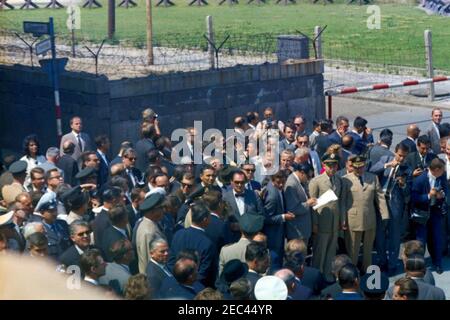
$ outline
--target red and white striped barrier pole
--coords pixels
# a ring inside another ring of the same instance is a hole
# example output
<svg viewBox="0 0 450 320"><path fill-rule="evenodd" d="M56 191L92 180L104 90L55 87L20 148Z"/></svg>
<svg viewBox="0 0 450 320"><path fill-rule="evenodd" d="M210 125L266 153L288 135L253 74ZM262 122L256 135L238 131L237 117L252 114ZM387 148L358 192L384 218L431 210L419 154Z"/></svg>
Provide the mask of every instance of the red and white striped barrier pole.
<svg viewBox="0 0 450 320"><path fill-rule="evenodd" d="M339 89L331 90L327 90L325 93L326 96L333 96L343 94L347 94L359 92L371 91L385 89L410 86L439 82L446 81L450 80L450 76L436 76L436 77L420 80L411 80L403 82L395 83L384 83L376 84L368 86L356 87L346 87Z"/></svg>
<svg viewBox="0 0 450 320"><path fill-rule="evenodd" d="M328 118L331 119L332 117L332 96L337 96L337 95L371 91L393 88L412 86L446 81L450 81L450 76L436 76L436 77L420 80L411 80L403 82L393 83L381 83L368 86L356 87L346 87L339 89L330 89L325 91L325 96L328 96Z"/></svg>

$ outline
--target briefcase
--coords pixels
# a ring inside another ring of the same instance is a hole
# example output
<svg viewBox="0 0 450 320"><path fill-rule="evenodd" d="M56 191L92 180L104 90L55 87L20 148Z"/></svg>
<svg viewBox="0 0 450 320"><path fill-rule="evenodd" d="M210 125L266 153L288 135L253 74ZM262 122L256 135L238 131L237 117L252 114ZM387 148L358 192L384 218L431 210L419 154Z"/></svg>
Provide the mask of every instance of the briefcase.
<svg viewBox="0 0 450 320"><path fill-rule="evenodd" d="M426 225L427 222L430 216L430 214L429 210L422 210L417 208L413 208L411 214L411 219L415 222L422 225Z"/></svg>

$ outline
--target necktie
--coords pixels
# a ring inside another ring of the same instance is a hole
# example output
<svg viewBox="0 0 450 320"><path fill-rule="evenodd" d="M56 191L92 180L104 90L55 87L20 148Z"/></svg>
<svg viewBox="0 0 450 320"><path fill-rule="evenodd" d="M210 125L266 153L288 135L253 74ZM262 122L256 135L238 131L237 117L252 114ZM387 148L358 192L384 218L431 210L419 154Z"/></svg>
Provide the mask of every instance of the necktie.
<svg viewBox="0 0 450 320"><path fill-rule="evenodd" d="M236 193L235 195L236 199L238 197L244 197L244 192L242 193Z"/></svg>
<svg viewBox="0 0 450 320"><path fill-rule="evenodd" d="M385 194L387 198L390 198L390 195L392 191L394 185L395 179L395 174L398 167L399 166L395 166L395 167L391 169L386 186L386 189Z"/></svg>
<svg viewBox="0 0 450 320"><path fill-rule="evenodd" d="M82 144L80 136L80 134L78 134L77 137L78 145L81 152L83 152Z"/></svg>
<svg viewBox="0 0 450 320"><path fill-rule="evenodd" d="M129 169L126 170L128 170L128 174L131 180L133 187L135 187L136 183L134 176L132 173L133 172Z"/></svg>
<svg viewBox="0 0 450 320"><path fill-rule="evenodd" d="M359 180L361 184L361 186L364 186L363 179L361 176L359 176Z"/></svg>
<svg viewBox="0 0 450 320"><path fill-rule="evenodd" d="M165 265L162 267L162 268L165 273L170 277L172 277L172 274L171 273Z"/></svg>
<svg viewBox="0 0 450 320"><path fill-rule="evenodd" d="M280 194L282 209L283 214L286 210L285 209L285 205L284 192L282 191L280 191Z"/></svg>

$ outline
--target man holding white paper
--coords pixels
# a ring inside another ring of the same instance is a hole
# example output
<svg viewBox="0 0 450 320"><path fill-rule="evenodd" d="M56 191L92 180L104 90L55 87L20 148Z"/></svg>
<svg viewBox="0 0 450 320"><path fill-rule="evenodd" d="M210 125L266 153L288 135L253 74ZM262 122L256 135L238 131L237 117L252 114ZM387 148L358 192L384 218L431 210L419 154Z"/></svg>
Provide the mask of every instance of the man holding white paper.
<svg viewBox="0 0 450 320"><path fill-rule="evenodd" d="M345 214L343 198L343 185L342 178L336 174L340 158L334 154L325 154L322 159L326 171L319 176L312 179L309 186L310 196L314 198L318 198L318 204L314 208L312 216L313 232L315 235L313 246L313 258L312 265L320 270L328 281L333 281L334 277L331 268L332 261L336 254L339 230L344 224L345 218ZM333 201L329 200L336 199Z"/></svg>

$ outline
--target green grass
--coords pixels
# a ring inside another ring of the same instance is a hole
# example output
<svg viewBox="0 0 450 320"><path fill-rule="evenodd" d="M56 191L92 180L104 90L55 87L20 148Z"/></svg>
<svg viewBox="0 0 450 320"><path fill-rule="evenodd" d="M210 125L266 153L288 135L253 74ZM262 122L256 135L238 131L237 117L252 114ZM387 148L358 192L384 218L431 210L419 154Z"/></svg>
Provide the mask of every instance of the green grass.
<svg viewBox="0 0 450 320"><path fill-rule="evenodd" d="M450 17L430 16L410 5L381 4L381 30L368 30L366 23L369 16L366 6L347 5L342 2L332 5L314 5L302 2L295 5L282 6L272 3L263 6L249 5L243 2L236 6L218 6L215 0L209 6L199 7L187 7L187 1L176 1L177 6L168 8L153 7L154 34L156 44L169 44L173 46L205 46L205 40L201 37L205 31L205 17L209 15L213 16L215 29L218 34L218 39L223 39L225 34L230 34L229 47L245 49L246 47L272 51L275 47L275 39L266 35L293 33L296 29L311 35L315 25L328 26L324 34L324 54L326 58L417 67L424 68L424 52L423 31L430 28L433 33L434 67L438 69L450 70ZM127 9L116 8L116 39L126 39L135 45L145 44L146 30L146 22L145 1L138 0L139 7ZM52 15L56 23L56 32L67 36L68 31L65 25L67 17L66 10L40 10L17 10L0 12L0 29L11 29L21 31L23 20L45 21ZM100 0L105 6L100 9L81 9L81 30L77 30L77 37L97 41L106 37L107 15L106 0Z"/></svg>

